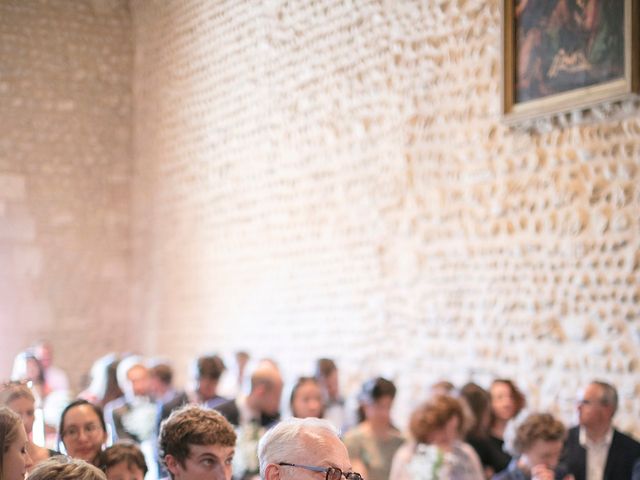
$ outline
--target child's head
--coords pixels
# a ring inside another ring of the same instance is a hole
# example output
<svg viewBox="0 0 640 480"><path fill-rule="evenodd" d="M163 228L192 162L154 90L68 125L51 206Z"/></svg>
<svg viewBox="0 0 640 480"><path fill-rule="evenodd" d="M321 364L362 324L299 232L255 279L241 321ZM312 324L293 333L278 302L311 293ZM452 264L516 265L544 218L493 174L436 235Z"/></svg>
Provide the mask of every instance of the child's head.
<svg viewBox="0 0 640 480"><path fill-rule="evenodd" d="M142 452L136 445L128 443L118 443L105 450L102 454L102 459L101 463L108 480L143 480L147 470L147 466Z"/></svg>

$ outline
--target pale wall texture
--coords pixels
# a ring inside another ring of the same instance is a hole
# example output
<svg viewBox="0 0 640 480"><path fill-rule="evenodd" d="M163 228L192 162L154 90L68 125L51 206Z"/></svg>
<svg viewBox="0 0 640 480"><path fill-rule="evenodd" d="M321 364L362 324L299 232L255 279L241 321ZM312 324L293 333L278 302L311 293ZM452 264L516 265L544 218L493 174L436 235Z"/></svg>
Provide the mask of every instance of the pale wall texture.
<svg viewBox="0 0 640 480"><path fill-rule="evenodd" d="M337 358L348 386L381 372L395 379L401 387L395 415L401 423L432 382L442 378L486 384L495 376L513 377L528 394L532 408L552 408L570 422L576 389L595 376L617 384L623 400L618 425L640 434L639 228L640 120L636 110L626 118L529 134L508 129L499 118L500 22L499 1L280 1L174 2L132 1L136 50L134 84L134 311L146 327L146 351L173 355L182 373L188 360L202 351L244 349L279 360L289 377L308 372L318 355Z"/></svg>
<svg viewBox="0 0 640 480"><path fill-rule="evenodd" d="M37 338L48 338L54 346L57 362L69 372L74 388L98 355L113 349L127 349L132 335L126 329L130 314L129 270L130 262L131 95L132 67L131 16L126 1L53 0L45 1L1 0L0 7L0 324L0 380L8 378L13 357Z"/></svg>

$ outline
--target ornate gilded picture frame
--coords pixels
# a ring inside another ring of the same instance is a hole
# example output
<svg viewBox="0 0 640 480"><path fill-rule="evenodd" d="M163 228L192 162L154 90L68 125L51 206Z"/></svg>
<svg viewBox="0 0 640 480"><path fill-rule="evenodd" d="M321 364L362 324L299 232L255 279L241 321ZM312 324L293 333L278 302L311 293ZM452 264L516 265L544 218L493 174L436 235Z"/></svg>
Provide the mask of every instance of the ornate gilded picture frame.
<svg viewBox="0 0 640 480"><path fill-rule="evenodd" d="M502 0L502 113L507 124L595 106L604 102L626 99L638 93L640 81L639 0Z"/></svg>

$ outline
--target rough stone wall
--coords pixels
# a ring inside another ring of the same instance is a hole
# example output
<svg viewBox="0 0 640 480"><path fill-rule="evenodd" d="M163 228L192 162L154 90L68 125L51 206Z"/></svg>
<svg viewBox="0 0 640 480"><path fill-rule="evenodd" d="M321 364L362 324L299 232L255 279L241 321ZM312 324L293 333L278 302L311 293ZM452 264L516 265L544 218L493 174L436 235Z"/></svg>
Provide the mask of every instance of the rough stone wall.
<svg viewBox="0 0 640 480"><path fill-rule="evenodd" d="M38 338L48 338L54 347L58 364L69 372L74 388L98 355L113 349L130 349L127 321L130 317L129 286L130 245L131 96L132 66L131 19L127 2L123 0L0 0L0 203L0 346L0 380L8 378L14 355Z"/></svg>
<svg viewBox="0 0 640 480"><path fill-rule="evenodd" d="M322 355L338 359L346 388L380 372L397 380L400 390L395 412L400 424L433 381L448 377L459 384L472 379L486 385L494 376L514 378L528 395L533 408L551 409L571 421L576 388L597 376L618 385L622 401L618 424L640 434L640 334L638 319L640 117L636 110L623 119L601 120L592 125L566 126L532 134L506 128L499 119L500 17L499 0L380 1L302 0L287 2L227 1L155 2L132 1L136 50L134 82L134 310L145 326L146 351L174 356L182 373L188 360L202 351L244 349L279 360L289 377L308 372L314 359Z"/></svg>

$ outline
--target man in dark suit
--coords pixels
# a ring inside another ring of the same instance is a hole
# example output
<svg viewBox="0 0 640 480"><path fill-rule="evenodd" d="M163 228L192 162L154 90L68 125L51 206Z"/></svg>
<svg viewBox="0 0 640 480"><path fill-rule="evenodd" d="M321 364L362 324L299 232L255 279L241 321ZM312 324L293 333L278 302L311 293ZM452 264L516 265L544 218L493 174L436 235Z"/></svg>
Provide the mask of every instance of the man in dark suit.
<svg viewBox="0 0 640 480"><path fill-rule="evenodd" d="M578 403L579 425L569 430L569 434L564 446L563 461L577 480L631 480L634 465L640 458L640 443L612 427L612 420L618 405L618 397L616 389L606 382L594 381L586 387Z"/></svg>
<svg viewBox="0 0 640 480"><path fill-rule="evenodd" d="M157 427L158 431L162 421L169 417L172 411L189 402L185 392L177 390L173 387L173 370L171 366L167 361L155 361L149 368L150 384L150 395L156 403L158 407Z"/></svg>

